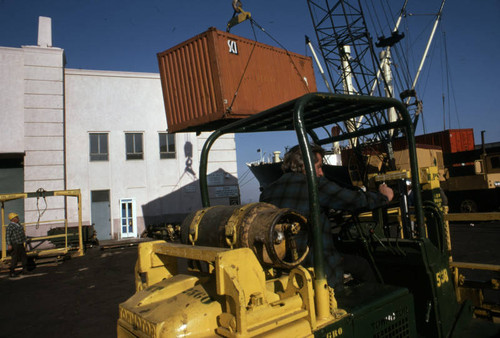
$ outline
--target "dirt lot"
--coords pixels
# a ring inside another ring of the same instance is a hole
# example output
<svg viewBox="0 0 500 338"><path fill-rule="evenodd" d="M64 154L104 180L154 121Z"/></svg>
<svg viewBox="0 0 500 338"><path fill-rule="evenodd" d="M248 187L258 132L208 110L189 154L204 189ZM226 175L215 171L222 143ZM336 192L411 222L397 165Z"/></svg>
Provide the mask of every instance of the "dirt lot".
<svg viewBox="0 0 500 338"><path fill-rule="evenodd" d="M31 275L15 280L10 280L4 272L0 277L0 337L116 337L116 323L118 315L118 305L134 293L134 266L137 256L137 247L128 247L102 250L98 247L88 249L85 256L68 260L60 264L44 265L38 266ZM500 251L497 246L500 241L500 223L479 223L472 226L468 223L452 225L453 254L456 261L480 262L500 265ZM474 278L500 278L498 274L485 275L481 272L471 272ZM495 291L492 295L500 304L499 292Z"/></svg>

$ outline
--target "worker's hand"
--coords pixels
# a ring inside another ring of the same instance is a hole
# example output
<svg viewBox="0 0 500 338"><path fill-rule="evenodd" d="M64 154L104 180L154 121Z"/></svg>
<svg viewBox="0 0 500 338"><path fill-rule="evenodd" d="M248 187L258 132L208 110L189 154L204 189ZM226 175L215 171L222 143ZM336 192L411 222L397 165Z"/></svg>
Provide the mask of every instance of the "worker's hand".
<svg viewBox="0 0 500 338"><path fill-rule="evenodd" d="M393 190L384 183L380 185L378 189L381 194L387 197L387 198L389 202L393 199L394 195L394 194Z"/></svg>
<svg viewBox="0 0 500 338"><path fill-rule="evenodd" d="M8 251L11 251L12 249L12 245L8 245Z"/></svg>

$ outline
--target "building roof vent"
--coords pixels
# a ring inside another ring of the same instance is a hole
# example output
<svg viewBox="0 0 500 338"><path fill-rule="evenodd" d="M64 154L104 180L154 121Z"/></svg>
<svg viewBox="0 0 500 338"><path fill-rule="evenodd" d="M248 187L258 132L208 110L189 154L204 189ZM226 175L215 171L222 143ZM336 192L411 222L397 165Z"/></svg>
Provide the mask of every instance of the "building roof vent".
<svg viewBox="0 0 500 338"><path fill-rule="evenodd" d="M41 47L47 48L48 47L52 47L52 35L51 18L49 17L45 17L41 16L39 17L38 38L38 46Z"/></svg>

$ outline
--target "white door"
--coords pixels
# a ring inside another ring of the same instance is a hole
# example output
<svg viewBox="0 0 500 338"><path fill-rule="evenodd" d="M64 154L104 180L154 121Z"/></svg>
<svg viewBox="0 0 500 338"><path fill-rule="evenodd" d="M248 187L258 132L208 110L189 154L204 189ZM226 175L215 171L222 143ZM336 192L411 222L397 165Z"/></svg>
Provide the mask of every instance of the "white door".
<svg viewBox="0 0 500 338"><path fill-rule="evenodd" d="M136 212L136 204L134 198L129 198L125 199L120 199L121 219L121 238L137 237L137 228L136 221L137 223Z"/></svg>

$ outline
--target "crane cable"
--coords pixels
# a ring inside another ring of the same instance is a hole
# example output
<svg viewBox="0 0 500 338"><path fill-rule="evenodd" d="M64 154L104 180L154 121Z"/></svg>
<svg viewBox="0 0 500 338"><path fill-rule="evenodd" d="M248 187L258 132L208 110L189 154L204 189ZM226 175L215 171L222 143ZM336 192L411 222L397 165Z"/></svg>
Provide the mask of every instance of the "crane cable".
<svg viewBox="0 0 500 338"><path fill-rule="evenodd" d="M449 101L447 106L446 102L445 89L446 93L449 99L449 79L447 76L448 71L447 66L445 59L446 57L442 48L441 50L441 56L440 60L441 62L440 66L441 74L441 91L442 103L443 125L443 130L446 130L446 113L448 109L448 115L451 116L449 113ZM445 33L441 31L443 39L445 39ZM449 124L448 127L451 128L451 124ZM446 90L445 87L445 82L446 84Z"/></svg>
<svg viewBox="0 0 500 338"><path fill-rule="evenodd" d="M244 69L234 94L231 102L229 106L226 110L227 113L230 113L235 102L239 90L242 83L247 70L254 51L257 43L257 38L255 32L255 30L253 24L253 19L250 19L252 29L254 36L254 43L252 47L251 51Z"/></svg>
<svg viewBox="0 0 500 338"><path fill-rule="evenodd" d="M447 85L448 105L448 120L449 118L448 128L451 128L451 97L453 97L453 100L458 127L460 130L461 126L459 116L457 109L456 96L455 97L454 92L453 82L451 78L451 71L449 65L448 54L447 47L446 34L443 30L443 36L444 56L444 60L445 66L444 66L446 78ZM450 92L450 87L451 89L451 95Z"/></svg>
<svg viewBox="0 0 500 338"><path fill-rule="evenodd" d="M250 176L245 178L247 179L243 182L239 183L240 188L244 187L246 185L251 182L255 179L256 179L255 176L252 175ZM247 175L245 176L248 176L248 173L250 173L250 169L246 170L248 171L244 174L244 177L246 173Z"/></svg>
<svg viewBox="0 0 500 338"><path fill-rule="evenodd" d="M257 36L255 32L255 25L259 29L265 34L273 41L279 45L286 53L290 60L293 66L300 78L306 92L309 93L311 92L308 86L308 84L305 80L305 77L301 73L287 48L286 48L276 39L264 29L261 25L257 23L253 17L250 17L249 19L254 37L254 43L243 72L240 79L234 94L231 102L229 106L226 110L227 113L231 112L236 99L240 88L249 65L255 48L257 43Z"/></svg>
<svg viewBox="0 0 500 338"><path fill-rule="evenodd" d="M250 172L251 171L247 168L246 172L240 177L238 179L239 181L243 181L248 175Z"/></svg>

